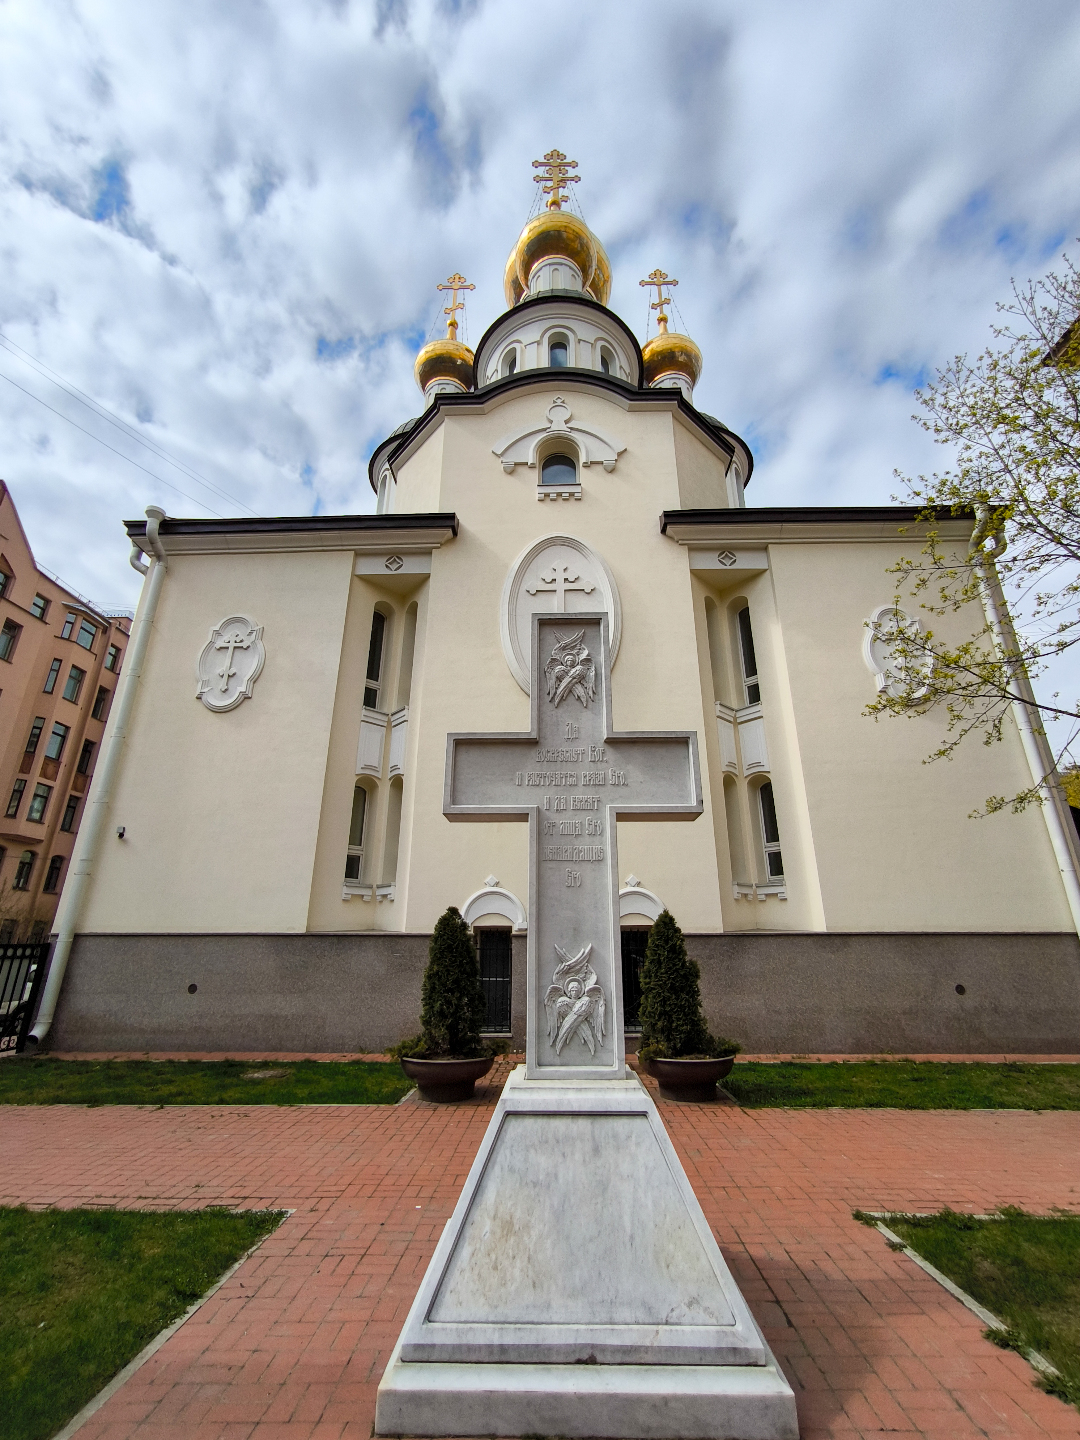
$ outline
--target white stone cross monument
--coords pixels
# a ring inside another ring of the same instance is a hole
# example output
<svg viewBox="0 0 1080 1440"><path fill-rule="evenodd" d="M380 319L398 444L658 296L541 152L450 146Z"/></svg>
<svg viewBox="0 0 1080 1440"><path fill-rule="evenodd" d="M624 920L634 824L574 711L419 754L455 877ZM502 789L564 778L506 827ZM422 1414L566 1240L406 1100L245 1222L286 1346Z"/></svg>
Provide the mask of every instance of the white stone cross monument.
<svg viewBox="0 0 1080 1440"><path fill-rule="evenodd" d="M530 733L449 735L443 812L452 820L526 820L531 834L526 1061L508 1080L453 1215L445 1228L379 1388L376 1434L414 1436L527 1435L788 1440L798 1435L793 1396L720 1253L650 1095L624 1063L615 819L694 819L703 811L695 735L683 732L617 733L612 727L606 615L534 615Z"/></svg>

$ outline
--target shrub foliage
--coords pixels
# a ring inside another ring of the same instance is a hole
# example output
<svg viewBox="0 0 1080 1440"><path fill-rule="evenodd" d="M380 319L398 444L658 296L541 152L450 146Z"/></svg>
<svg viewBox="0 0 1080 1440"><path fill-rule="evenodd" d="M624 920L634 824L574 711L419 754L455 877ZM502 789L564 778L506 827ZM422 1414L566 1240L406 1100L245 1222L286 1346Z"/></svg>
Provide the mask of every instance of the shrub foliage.
<svg viewBox="0 0 1080 1440"><path fill-rule="evenodd" d="M682 930L666 908L651 927L641 975L640 1021L642 1030L641 1057L646 1058L728 1055L739 1050L738 1043L711 1036L701 1007L699 966L688 956Z"/></svg>
<svg viewBox="0 0 1080 1440"><path fill-rule="evenodd" d="M452 906L438 919L432 936L422 989L421 1034L395 1048L398 1055L428 1058L474 1057L485 1053L480 1034L486 1012L486 1003L481 983L477 951L468 926L458 910Z"/></svg>

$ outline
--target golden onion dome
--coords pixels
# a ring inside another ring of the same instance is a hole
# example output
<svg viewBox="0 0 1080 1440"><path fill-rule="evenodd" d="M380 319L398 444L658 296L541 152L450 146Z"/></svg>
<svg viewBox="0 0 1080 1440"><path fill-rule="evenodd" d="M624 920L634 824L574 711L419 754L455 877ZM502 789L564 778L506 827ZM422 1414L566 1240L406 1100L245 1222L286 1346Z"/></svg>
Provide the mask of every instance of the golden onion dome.
<svg viewBox="0 0 1080 1440"><path fill-rule="evenodd" d="M643 346L644 380L648 387L663 375L678 373L686 376L692 386L696 384L702 370L702 354L695 342L686 335L667 332L666 326Z"/></svg>
<svg viewBox="0 0 1080 1440"><path fill-rule="evenodd" d="M518 303L528 291L531 274L537 264L546 259L558 257L571 261L581 273L584 287L602 303L606 303L611 281L610 264L601 244L581 219L571 212L549 208L541 212L528 222L522 231L508 260L504 276L504 291L507 303L511 307Z"/></svg>
<svg viewBox="0 0 1080 1440"><path fill-rule="evenodd" d="M445 337L428 343L420 351L415 362L414 375L421 390L426 392L428 386L440 379L454 382L467 392L472 387L474 352L466 345L453 338Z"/></svg>

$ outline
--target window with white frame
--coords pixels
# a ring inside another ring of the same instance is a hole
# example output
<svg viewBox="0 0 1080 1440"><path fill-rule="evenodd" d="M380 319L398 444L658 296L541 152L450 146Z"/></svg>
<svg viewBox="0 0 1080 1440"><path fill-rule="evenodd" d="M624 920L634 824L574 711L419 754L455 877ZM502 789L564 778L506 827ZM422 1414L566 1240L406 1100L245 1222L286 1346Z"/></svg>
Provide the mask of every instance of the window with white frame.
<svg viewBox="0 0 1080 1440"><path fill-rule="evenodd" d="M617 375L618 371L617 363L611 350L605 346L601 346L599 353L599 367L602 373L610 375Z"/></svg>
<svg viewBox="0 0 1080 1440"><path fill-rule="evenodd" d="M570 354L568 338L562 334L556 334L551 337L548 348L548 364L553 368L567 368L570 363Z"/></svg>
<svg viewBox="0 0 1080 1440"><path fill-rule="evenodd" d="M500 366L500 376L505 379L515 375L519 364L517 347L511 345L503 355Z"/></svg>
<svg viewBox="0 0 1080 1440"><path fill-rule="evenodd" d="M779 883L784 880L784 869L772 782L766 782L760 786L757 793L761 822L767 881Z"/></svg>
<svg viewBox="0 0 1080 1440"><path fill-rule="evenodd" d="M369 646L364 695L364 707L378 710L384 659L384 654L386 635L386 616L377 609L373 615Z"/></svg>
<svg viewBox="0 0 1080 1440"><path fill-rule="evenodd" d="M541 484L545 486L575 486L579 483L576 462L571 456L564 453L550 454L541 464Z"/></svg>
<svg viewBox="0 0 1080 1440"><path fill-rule="evenodd" d="M363 785L358 784L354 787L345 873L345 881L355 884L360 882L362 877L364 836L367 804L367 791Z"/></svg>
<svg viewBox="0 0 1080 1440"><path fill-rule="evenodd" d="M739 634L741 667L745 694L745 705L760 703L760 687L758 681L758 671L749 608L744 606L739 612L737 617Z"/></svg>

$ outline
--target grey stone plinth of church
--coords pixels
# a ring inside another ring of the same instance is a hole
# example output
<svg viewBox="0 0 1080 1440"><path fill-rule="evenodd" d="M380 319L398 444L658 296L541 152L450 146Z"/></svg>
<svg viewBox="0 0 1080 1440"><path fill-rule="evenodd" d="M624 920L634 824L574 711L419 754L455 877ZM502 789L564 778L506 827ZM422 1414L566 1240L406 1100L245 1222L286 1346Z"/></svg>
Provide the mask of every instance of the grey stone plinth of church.
<svg viewBox="0 0 1080 1440"><path fill-rule="evenodd" d="M793 1440L798 1434L794 1397L729 1272L648 1092L625 1066L619 953L617 819L695 820L703 811L695 734L688 732L619 732L612 725L607 615L534 615L530 731L449 735L443 813L454 821L522 820L529 825L530 873L526 1063L510 1077L379 1386L375 1433L406 1436L545 1435L676 1440Z"/></svg>
<svg viewBox="0 0 1080 1440"><path fill-rule="evenodd" d="M650 1096L630 1072L623 1080L528 1080L519 1066L505 1088L454 1212L444 1231L379 1388L375 1434L412 1436L523 1435L794 1440L798 1435L794 1398L724 1261Z"/></svg>

